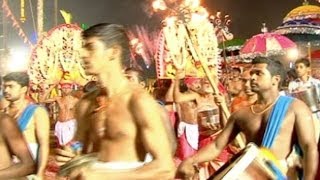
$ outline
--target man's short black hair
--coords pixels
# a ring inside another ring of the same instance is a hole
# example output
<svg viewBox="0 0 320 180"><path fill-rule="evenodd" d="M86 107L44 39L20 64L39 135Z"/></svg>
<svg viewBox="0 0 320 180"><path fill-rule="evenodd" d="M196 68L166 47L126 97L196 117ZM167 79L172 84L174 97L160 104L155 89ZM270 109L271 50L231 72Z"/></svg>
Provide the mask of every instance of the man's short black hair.
<svg viewBox="0 0 320 180"><path fill-rule="evenodd" d="M105 23L101 23L92 26L82 32L82 36L85 40L86 39L93 37L97 37L98 38L104 43L107 48L109 48L115 45L119 45L122 49L122 66L127 67L129 67L130 63L130 41L127 35L126 30L124 26L117 24Z"/></svg>
<svg viewBox="0 0 320 180"><path fill-rule="evenodd" d="M25 72L12 72L10 73L9 73L3 77L3 81L6 82L12 81L16 82L20 85L22 86L20 87L25 87L29 85L29 80L30 82L28 74Z"/></svg>
<svg viewBox="0 0 320 180"><path fill-rule="evenodd" d="M305 58L301 58L297 60L296 59L295 65L296 65L300 63L304 64L306 67L310 67L310 63L309 59Z"/></svg>
<svg viewBox="0 0 320 180"><path fill-rule="evenodd" d="M273 57L257 57L252 60L252 64L259 64L264 63L262 64L267 64L267 69L270 73L272 77L276 75L280 75L280 79L281 78L279 83L279 87L280 89L283 83L286 78L286 72L284 67L282 63L278 60Z"/></svg>

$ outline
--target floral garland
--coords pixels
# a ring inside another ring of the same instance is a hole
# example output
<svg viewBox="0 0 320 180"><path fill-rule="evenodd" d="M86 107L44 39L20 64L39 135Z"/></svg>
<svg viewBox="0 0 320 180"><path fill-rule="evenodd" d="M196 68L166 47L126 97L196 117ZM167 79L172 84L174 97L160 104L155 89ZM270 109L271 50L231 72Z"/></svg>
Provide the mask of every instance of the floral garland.
<svg viewBox="0 0 320 180"><path fill-rule="evenodd" d="M32 84L39 84L43 83L50 84L55 84L63 79L68 80L80 85L84 85L91 77L86 75L83 68L80 56L80 52L82 44L81 33L82 29L78 25L74 24L62 24L49 31L48 34L43 36L43 37L32 51L31 61L29 67L29 73Z"/></svg>

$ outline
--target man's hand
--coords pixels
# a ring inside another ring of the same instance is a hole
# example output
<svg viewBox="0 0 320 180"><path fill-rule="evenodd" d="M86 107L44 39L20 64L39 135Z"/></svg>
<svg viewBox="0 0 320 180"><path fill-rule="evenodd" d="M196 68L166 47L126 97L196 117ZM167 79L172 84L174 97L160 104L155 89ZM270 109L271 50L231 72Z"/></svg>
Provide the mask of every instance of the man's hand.
<svg viewBox="0 0 320 180"><path fill-rule="evenodd" d="M177 175L182 178L186 180L189 180L193 178L196 173L196 169L197 170L193 164L192 160L191 159L187 159L183 161L179 166L177 171Z"/></svg>
<svg viewBox="0 0 320 180"><path fill-rule="evenodd" d="M185 76L185 71L181 69L176 69L176 71L175 78L178 79L183 79Z"/></svg>
<svg viewBox="0 0 320 180"><path fill-rule="evenodd" d="M220 105L226 102L225 99L225 97L221 94L220 93L215 95L214 94L214 99L216 104Z"/></svg>
<svg viewBox="0 0 320 180"><path fill-rule="evenodd" d="M76 157L76 153L69 147L67 146L62 149L56 149L55 151L56 153L55 158L57 162L58 165L60 166L65 164L71 160L75 157Z"/></svg>

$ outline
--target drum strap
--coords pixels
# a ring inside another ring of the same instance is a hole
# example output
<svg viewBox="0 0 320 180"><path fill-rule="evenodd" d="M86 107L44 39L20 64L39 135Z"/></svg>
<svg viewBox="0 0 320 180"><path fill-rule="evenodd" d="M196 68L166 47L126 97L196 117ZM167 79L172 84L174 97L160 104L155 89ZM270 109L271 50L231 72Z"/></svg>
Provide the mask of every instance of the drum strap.
<svg viewBox="0 0 320 180"><path fill-rule="evenodd" d="M280 96L274 106L269 116L269 117L267 125L263 138L262 143L262 147L268 148L268 149L272 147L274 141L276 136L278 135L281 125L289 107L289 106L293 100L293 98L288 96Z"/></svg>

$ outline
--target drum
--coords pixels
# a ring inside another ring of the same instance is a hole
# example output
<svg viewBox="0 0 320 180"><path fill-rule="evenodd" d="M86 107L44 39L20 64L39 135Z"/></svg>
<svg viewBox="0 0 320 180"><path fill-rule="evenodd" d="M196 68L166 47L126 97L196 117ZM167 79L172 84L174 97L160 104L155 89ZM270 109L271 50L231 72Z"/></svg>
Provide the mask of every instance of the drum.
<svg viewBox="0 0 320 180"><path fill-rule="evenodd" d="M82 167L89 166L97 161L97 154L95 153L91 153L93 154L88 154L80 156L77 157L73 159L67 163L61 166L59 171L58 174L60 176L68 176L71 172L77 168Z"/></svg>
<svg viewBox="0 0 320 180"><path fill-rule="evenodd" d="M266 157L258 147L255 144L251 143L247 145L247 147L232 158L229 162L224 165L212 176L207 180L234 180L238 179L245 180L257 180L255 179L264 180L268 180L279 179L274 173L268 164L272 162L269 161L269 157ZM272 166L275 167L277 166Z"/></svg>
<svg viewBox="0 0 320 180"><path fill-rule="evenodd" d="M301 100L307 104L308 105L312 112L316 112L320 110L318 99L317 89L316 88L318 87L312 86L303 91L293 92L292 95L294 97Z"/></svg>

